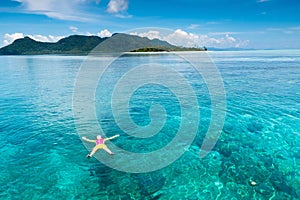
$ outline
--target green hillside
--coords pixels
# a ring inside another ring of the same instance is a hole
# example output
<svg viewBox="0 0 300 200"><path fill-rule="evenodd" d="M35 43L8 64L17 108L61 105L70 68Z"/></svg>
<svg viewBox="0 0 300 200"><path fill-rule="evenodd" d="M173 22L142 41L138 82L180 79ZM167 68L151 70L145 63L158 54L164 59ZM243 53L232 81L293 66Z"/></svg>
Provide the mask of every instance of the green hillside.
<svg viewBox="0 0 300 200"><path fill-rule="evenodd" d="M62 39L55 43L43 42L39 42L27 37L20 39L15 40L13 43L0 49L0 55L32 55L55 54L73 54L84 55L89 54L93 49L93 53L112 52L127 52L134 51L143 52L156 51L180 51L184 50L189 51L202 50L204 49L188 48L179 47L169 44L168 42L155 39L151 40L147 38L131 35L121 33L117 33L108 38L103 38L96 36L91 36L73 35Z"/></svg>
<svg viewBox="0 0 300 200"><path fill-rule="evenodd" d="M36 41L28 37L23 37L25 38L15 40L13 43L0 49L0 55L30 55L53 54L87 54L100 43L107 38L102 38L95 36L86 36L74 35L62 39L55 43L41 42Z"/></svg>

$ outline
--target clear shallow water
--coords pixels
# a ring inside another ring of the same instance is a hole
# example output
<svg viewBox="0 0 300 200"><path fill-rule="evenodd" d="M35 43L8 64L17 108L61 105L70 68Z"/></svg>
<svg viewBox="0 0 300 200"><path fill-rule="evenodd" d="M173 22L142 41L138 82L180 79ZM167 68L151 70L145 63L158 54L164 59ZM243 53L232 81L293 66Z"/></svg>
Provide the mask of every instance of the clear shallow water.
<svg viewBox="0 0 300 200"><path fill-rule="evenodd" d="M254 51L232 52L211 52L210 54L219 69L224 81L227 98L227 108L225 125L221 137L212 152L203 159L199 159L199 149L208 126L210 117L210 102L207 90L200 76L184 64L179 65L180 70L190 82L197 95L201 110L201 119L197 136L194 142L184 155L170 166L154 172L145 174L132 174L116 171L105 166L94 159L89 160L85 158L87 152L76 132L72 111L72 93L76 76L84 57L44 56L0 56L0 154L2 158L0 165L0 199L7 199L212 199L297 199L300 195L300 149L299 145L300 123L300 51ZM161 148L177 133L179 117L178 103L172 94L163 88L155 87L142 87L132 99L132 117L135 122L142 125L149 123L148 108L152 101L157 101L166 107L169 114L164 128L157 136L147 140L138 140L123 134L115 143L128 150L138 152ZM108 105L96 106L99 122L104 129L112 134L122 132L115 124L109 112L102 108ZM120 60L123 68L133 63L137 64L139 60L148 60L163 63L177 63L176 58L169 55L159 56L125 57ZM249 179L257 182L257 186L250 186ZM109 78L109 73L106 82L113 82L114 77ZM167 140L161 140L165 135L168 134ZM100 87L96 98L100 98ZM147 98L140 98L148 94Z"/></svg>

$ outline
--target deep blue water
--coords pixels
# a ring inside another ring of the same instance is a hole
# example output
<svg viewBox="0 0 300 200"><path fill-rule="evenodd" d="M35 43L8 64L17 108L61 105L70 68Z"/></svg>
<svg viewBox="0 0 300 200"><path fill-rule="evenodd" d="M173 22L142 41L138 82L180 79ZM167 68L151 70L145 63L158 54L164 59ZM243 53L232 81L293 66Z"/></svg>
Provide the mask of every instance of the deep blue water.
<svg viewBox="0 0 300 200"><path fill-rule="evenodd" d="M150 173L128 173L109 168L94 158L89 160L85 157L88 152L77 133L76 126L81 126L88 132L93 132L88 124L75 124L72 107L72 99L75 81L80 68L86 57L74 56L0 56L0 148L0 199L279 199L300 199L300 193L300 67L300 50L271 50L262 51L209 52L222 77L226 94L226 117L222 134L213 150L204 158L199 158L199 150L209 125L211 113L209 93L201 76L187 64L173 55L123 56L107 72L99 82L96 93L95 108L99 123L107 135L121 134L120 138L111 142L126 150L138 153L144 153L162 148L175 137L181 118L180 102L172 92L165 86L146 84L135 91L129 102L131 119L138 125L145 126L152 122L148 112L153 103L162 105L167 112L164 126L158 134L148 139L142 139L127 135L115 122L110 105L111 92L118 79L133 66L151 62L168 66L172 65L179 71L191 86L197 96L200 114L200 122L195 140L180 158L166 167ZM108 156L103 152L98 152L96 156ZM188 100L189 96L183 92L182 96ZM118 151L113 159L118 160ZM249 181L254 181L256 185L251 185ZM166 78L172 75L165 73Z"/></svg>

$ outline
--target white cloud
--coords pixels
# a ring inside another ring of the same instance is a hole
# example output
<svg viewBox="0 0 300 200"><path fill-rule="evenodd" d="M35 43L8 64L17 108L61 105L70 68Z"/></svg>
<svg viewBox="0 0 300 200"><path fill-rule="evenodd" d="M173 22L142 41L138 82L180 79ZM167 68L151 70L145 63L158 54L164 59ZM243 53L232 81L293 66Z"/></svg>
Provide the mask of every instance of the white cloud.
<svg viewBox="0 0 300 200"><path fill-rule="evenodd" d="M143 32L139 33L135 32L131 33L133 35L137 35L143 37L148 37L149 39L153 39L155 38L169 42L169 43L177 46L192 47L199 47L203 46L220 48L239 47L245 47L249 44L249 40L242 40L232 36L228 32L221 34L219 32L218 37L212 37L208 35L202 34L189 33L180 29L176 29L173 33L164 34L164 36L161 32L157 31L153 31L151 30L147 32Z"/></svg>
<svg viewBox="0 0 300 200"><path fill-rule="evenodd" d="M230 42L236 42L236 39L232 37L228 34L226 34L226 39Z"/></svg>
<svg viewBox="0 0 300 200"><path fill-rule="evenodd" d="M56 42L61 39L65 37L63 36L56 36L50 35L46 36L42 35L29 35L27 36L37 41L44 42Z"/></svg>
<svg viewBox="0 0 300 200"><path fill-rule="evenodd" d="M6 33L4 36L4 40L3 43L5 46L10 44L17 39L23 38L24 37L23 33L16 33L10 34Z"/></svg>
<svg viewBox="0 0 300 200"><path fill-rule="evenodd" d="M224 35L228 35L226 34L231 35L241 34L245 32L210 32L209 35L211 36Z"/></svg>
<svg viewBox="0 0 300 200"><path fill-rule="evenodd" d="M76 33L78 30L78 28L74 26L70 26L69 29L74 33Z"/></svg>
<svg viewBox="0 0 300 200"><path fill-rule="evenodd" d="M86 32L85 36L86 35L88 36L92 36L95 35L89 32Z"/></svg>
<svg viewBox="0 0 300 200"><path fill-rule="evenodd" d="M300 26L296 27L289 27L281 28L271 27L266 29L267 32L276 32L288 34L299 34L300 30Z"/></svg>
<svg viewBox="0 0 300 200"><path fill-rule="evenodd" d="M48 38L49 38L49 42L56 42L65 37L66 36L57 36L49 35Z"/></svg>
<svg viewBox="0 0 300 200"><path fill-rule="evenodd" d="M102 16L98 14L92 14L84 10L87 6L83 5L92 2L99 4L101 0L12 0L20 3L21 12L33 14L39 14L48 16L49 18L53 18L62 20L79 21L94 21ZM128 8L128 0L109 0L107 7L107 12L116 15L116 17L125 18L131 17L131 15L124 14ZM123 13L122 15L119 13Z"/></svg>
<svg viewBox="0 0 300 200"><path fill-rule="evenodd" d="M161 36L159 31L151 30L150 31L142 33L134 32L128 33L132 35L137 35L141 37L146 37L152 40L153 39L162 39L162 36Z"/></svg>
<svg viewBox="0 0 300 200"><path fill-rule="evenodd" d="M272 31L277 32L275 31L280 32L285 32L292 33L289 31L293 31L296 32L300 31L300 26L296 27L289 27L281 28L271 27L266 29L266 31Z"/></svg>
<svg viewBox="0 0 300 200"><path fill-rule="evenodd" d="M117 13L125 11L128 9L128 0L110 0L108 4L107 11L107 12L116 14Z"/></svg>
<svg viewBox="0 0 300 200"><path fill-rule="evenodd" d="M103 30L97 33L97 37L98 36L103 38L104 37L111 37L112 33L106 29Z"/></svg>
<svg viewBox="0 0 300 200"><path fill-rule="evenodd" d="M192 25L188 26L188 29L195 29L199 28L200 25L198 24L190 24Z"/></svg>
<svg viewBox="0 0 300 200"><path fill-rule="evenodd" d="M29 35L27 36L37 41L44 42L49 42L49 40L47 36L39 35Z"/></svg>
<svg viewBox="0 0 300 200"><path fill-rule="evenodd" d="M81 11L82 4L88 2L94 2L99 3L99 0L46 0L12 0L21 3L22 8L25 9L25 12L33 13L38 14L42 14L52 18L60 19L65 20L84 21L88 21L92 20L88 18L86 14Z"/></svg>
<svg viewBox="0 0 300 200"><path fill-rule="evenodd" d="M37 41L44 42L57 42L59 40L63 38L63 36L56 36L50 35L46 36L42 35L26 35L29 37ZM4 46L8 45L12 43L17 39L24 38L24 34L22 33L15 33L11 34L7 33L4 35L4 39L3 44Z"/></svg>
<svg viewBox="0 0 300 200"><path fill-rule="evenodd" d="M123 19L128 18L132 18L132 15L124 14L118 14L120 13L116 14L113 16Z"/></svg>
<svg viewBox="0 0 300 200"><path fill-rule="evenodd" d="M210 21L205 23L207 24L205 25L215 25L220 23L215 21Z"/></svg>
<svg viewBox="0 0 300 200"><path fill-rule="evenodd" d="M290 30L293 30L300 31L300 26L296 27L289 27Z"/></svg>
<svg viewBox="0 0 300 200"><path fill-rule="evenodd" d="M267 28L266 31L282 31L283 29L282 28L278 28L270 27L271 28Z"/></svg>
<svg viewBox="0 0 300 200"><path fill-rule="evenodd" d="M180 29L176 29L174 33L170 34L165 38L168 42L178 46L186 46L190 47L192 46L196 46L196 41L199 41L199 36L192 33L188 33Z"/></svg>
<svg viewBox="0 0 300 200"><path fill-rule="evenodd" d="M258 3L261 3L271 1L269 0L257 0Z"/></svg>

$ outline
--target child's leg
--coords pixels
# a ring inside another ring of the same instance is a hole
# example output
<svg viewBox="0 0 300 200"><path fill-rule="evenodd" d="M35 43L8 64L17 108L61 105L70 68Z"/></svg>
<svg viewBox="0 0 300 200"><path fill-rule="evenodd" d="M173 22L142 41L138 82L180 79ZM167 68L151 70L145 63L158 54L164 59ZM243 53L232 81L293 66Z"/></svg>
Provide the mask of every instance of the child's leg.
<svg viewBox="0 0 300 200"><path fill-rule="evenodd" d="M104 146L103 149L108 153L111 155L114 154L107 146Z"/></svg>
<svg viewBox="0 0 300 200"><path fill-rule="evenodd" d="M98 149L96 145L88 156L91 157L93 156Z"/></svg>

